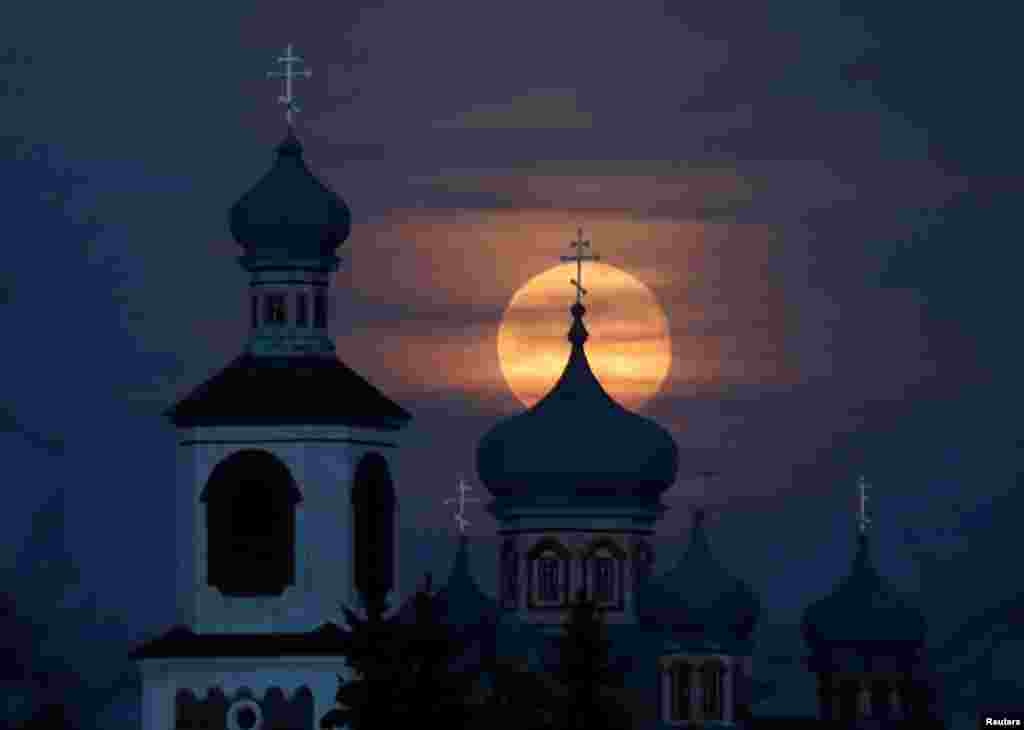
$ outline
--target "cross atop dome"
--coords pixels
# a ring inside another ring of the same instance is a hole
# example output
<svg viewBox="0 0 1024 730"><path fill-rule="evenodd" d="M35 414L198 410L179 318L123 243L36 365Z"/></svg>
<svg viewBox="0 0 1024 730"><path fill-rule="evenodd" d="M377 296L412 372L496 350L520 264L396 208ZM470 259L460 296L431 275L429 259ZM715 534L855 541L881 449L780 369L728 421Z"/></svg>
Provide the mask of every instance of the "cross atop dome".
<svg viewBox="0 0 1024 730"><path fill-rule="evenodd" d="M303 78L307 79L311 77L312 73L311 69L293 70L292 66L296 63L303 63L303 59L295 54L291 42L286 48L283 56L277 58L276 62L283 65L285 71L275 71L267 72L267 79L284 79L284 93L277 98L277 102L286 105L286 120L289 128L293 127L293 114L301 111L293 92L292 83L294 79Z"/></svg>
<svg viewBox="0 0 1024 730"><path fill-rule="evenodd" d="M863 476L858 476L859 504L857 519L859 530L862 535L866 533L867 527L871 524L871 520L867 515L866 507L867 499L867 491L869 485Z"/></svg>
<svg viewBox="0 0 1024 730"><path fill-rule="evenodd" d="M472 486L465 482L463 478L459 477L456 488L459 496L453 498L449 498L444 501L445 504L457 504L458 508L454 515L454 518L461 535L465 533L465 528L471 524L464 516L466 503L477 502L481 501L477 498L467 497L468 492L472 490Z"/></svg>
<svg viewBox="0 0 1024 730"><path fill-rule="evenodd" d="M582 287L582 261L600 261L600 256L593 254L588 254L584 253L584 248L589 249L591 244L589 240L583 240L583 228L579 227L577 233L577 239L569 244L570 247L576 249L576 253L569 256L560 256L562 262L576 262L577 266L577 275L576 279L570 279L570 283L576 287L576 291L577 297L576 301L577 305L581 305L582 296L586 294L587 290Z"/></svg>

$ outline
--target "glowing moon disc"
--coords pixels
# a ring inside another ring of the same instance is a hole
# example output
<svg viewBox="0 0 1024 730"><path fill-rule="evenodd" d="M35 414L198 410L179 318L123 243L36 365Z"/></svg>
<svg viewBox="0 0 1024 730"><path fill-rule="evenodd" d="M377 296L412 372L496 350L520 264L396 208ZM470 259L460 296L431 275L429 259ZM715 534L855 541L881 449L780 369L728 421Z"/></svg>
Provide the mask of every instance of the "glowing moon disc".
<svg viewBox="0 0 1024 730"><path fill-rule="evenodd" d="M590 335L584 347L592 369L606 391L623 406L636 410L657 393L669 371L671 363L671 342L667 319L650 288L626 272L602 263L584 263L583 283L588 293L582 301L588 310L583 320ZM505 311L498 333L498 352L502 374L513 393L525 406L531 406L549 391L563 371L571 348L566 336L572 319L568 309L575 300L575 290L568 280L576 277L576 265L567 263L548 270L532 278L515 293Z"/></svg>

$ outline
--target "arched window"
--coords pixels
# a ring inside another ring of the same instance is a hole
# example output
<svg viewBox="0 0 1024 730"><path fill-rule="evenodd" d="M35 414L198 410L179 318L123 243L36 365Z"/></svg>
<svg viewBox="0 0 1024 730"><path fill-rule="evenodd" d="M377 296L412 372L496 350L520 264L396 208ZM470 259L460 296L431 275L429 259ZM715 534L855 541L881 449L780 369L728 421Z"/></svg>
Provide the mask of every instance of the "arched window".
<svg viewBox="0 0 1024 730"><path fill-rule="evenodd" d="M255 295L251 295L251 327L254 329L258 327L259 323L259 298Z"/></svg>
<svg viewBox="0 0 1024 730"><path fill-rule="evenodd" d="M547 538L539 541L533 546L528 554L529 574L529 589L530 607L549 608L559 608L567 605L568 599L570 552L556 540Z"/></svg>
<svg viewBox="0 0 1024 730"><path fill-rule="evenodd" d="M623 569L626 554L616 542L607 538L601 538L592 543L583 555L584 583L589 597L601 607L616 610L622 610L624 602Z"/></svg>
<svg viewBox="0 0 1024 730"><path fill-rule="evenodd" d="M505 540L502 547L500 571L502 582L502 606L507 609L513 609L518 606L519 588L519 561L514 540L510 538Z"/></svg>
<svg viewBox="0 0 1024 730"><path fill-rule="evenodd" d="M296 295L296 325L299 327L308 327L308 310L307 293L301 292Z"/></svg>
<svg viewBox="0 0 1024 730"><path fill-rule="evenodd" d="M686 721L690 719L690 700L692 688L691 683L691 668L689 664L682 662L677 662L671 666L671 700L670 704L671 712L671 721L675 722Z"/></svg>
<svg viewBox="0 0 1024 730"><path fill-rule="evenodd" d="M242 450L231 455L215 467L201 494L201 501L206 504L207 528L207 583L229 596L279 595L295 580L295 507L301 500L301 495L284 463L272 454L262 450Z"/></svg>
<svg viewBox="0 0 1024 730"><path fill-rule="evenodd" d="M859 687L858 682L854 680L845 680L840 682L839 693L840 703L839 720L852 721L857 719L858 713L858 705L857 707Z"/></svg>
<svg viewBox="0 0 1024 730"><path fill-rule="evenodd" d="M722 668L716 661L709 661L703 665L701 672L703 695L703 713L705 721L722 719L721 689L722 677Z"/></svg>
<svg viewBox="0 0 1024 730"><path fill-rule="evenodd" d="M286 299L283 294L269 294L264 297L265 306L264 319L266 323L277 325L284 325L287 321Z"/></svg>
<svg viewBox="0 0 1024 730"><path fill-rule="evenodd" d="M314 327L322 329L327 327L327 305L326 294L317 292L314 296Z"/></svg>
<svg viewBox="0 0 1024 730"><path fill-rule="evenodd" d="M362 596L382 600L393 587L394 569L394 524L396 504L395 493L387 462L380 453L372 452L363 457L356 468L351 497L354 518L353 527L355 562L355 584Z"/></svg>

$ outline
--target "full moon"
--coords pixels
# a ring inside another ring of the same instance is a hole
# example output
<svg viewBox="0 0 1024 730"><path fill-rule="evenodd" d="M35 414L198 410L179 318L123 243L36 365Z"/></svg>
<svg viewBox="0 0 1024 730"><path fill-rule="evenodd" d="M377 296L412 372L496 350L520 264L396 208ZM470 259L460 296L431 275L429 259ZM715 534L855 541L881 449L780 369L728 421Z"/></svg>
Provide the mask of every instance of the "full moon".
<svg viewBox="0 0 1024 730"><path fill-rule="evenodd" d="M651 290L641 281L620 269L601 263L584 263L583 284L587 292L582 300L587 311L583 321L590 335L584 347L591 367L607 393L622 405L632 410L640 408L657 393L669 371L671 363L671 341L667 318ZM569 280L576 277L576 264L567 263L552 268L532 278L514 294L504 313L498 335L498 352L502 375L513 393L526 407L532 406L551 389L564 370L571 348L567 335L571 321L570 307L575 300L575 288Z"/></svg>

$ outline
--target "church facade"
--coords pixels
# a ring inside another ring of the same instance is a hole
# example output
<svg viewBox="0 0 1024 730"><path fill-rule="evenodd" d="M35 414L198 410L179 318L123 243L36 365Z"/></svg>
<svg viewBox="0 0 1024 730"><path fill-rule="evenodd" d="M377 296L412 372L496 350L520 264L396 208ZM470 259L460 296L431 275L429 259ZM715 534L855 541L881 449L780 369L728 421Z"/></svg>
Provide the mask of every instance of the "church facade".
<svg viewBox="0 0 1024 730"><path fill-rule="evenodd" d="M247 307L249 335L244 352L168 411L177 433L176 588L178 624L133 653L143 678L143 730L317 728L335 704L338 676L347 677L339 606L358 606L358 594L383 595L394 589L397 498L391 472L411 415L338 359L328 332L331 308L330 278L339 266L337 251L350 235L350 210L308 168L291 124L269 170L230 210L230 230L245 254L238 260L250 277ZM479 589L469 569L466 537L460 539L449 580L438 593L450 625L475 637L473 653L484 694L497 657L517 657L541 671L552 661L550 639L560 631L579 590L603 608L617 666L625 671L626 685L619 698L630 707L638 730L684 727L753 727L755 633L761 602L748 584L730 573L714 556L701 510L695 516L682 559L656 577L652 537L666 508L660 498L681 472L674 438L657 423L625 409L606 393L587 361L582 280L585 240L574 241L578 271L568 336L572 348L563 375L536 405L495 425L477 445L477 473L493 498L489 508L499 524L499 588L494 599ZM907 607L874 570L863 529L854 566L833 594L807 609L803 628L819 684L818 721L866 727L915 726L926 713L921 684L924 626L919 613Z"/></svg>

